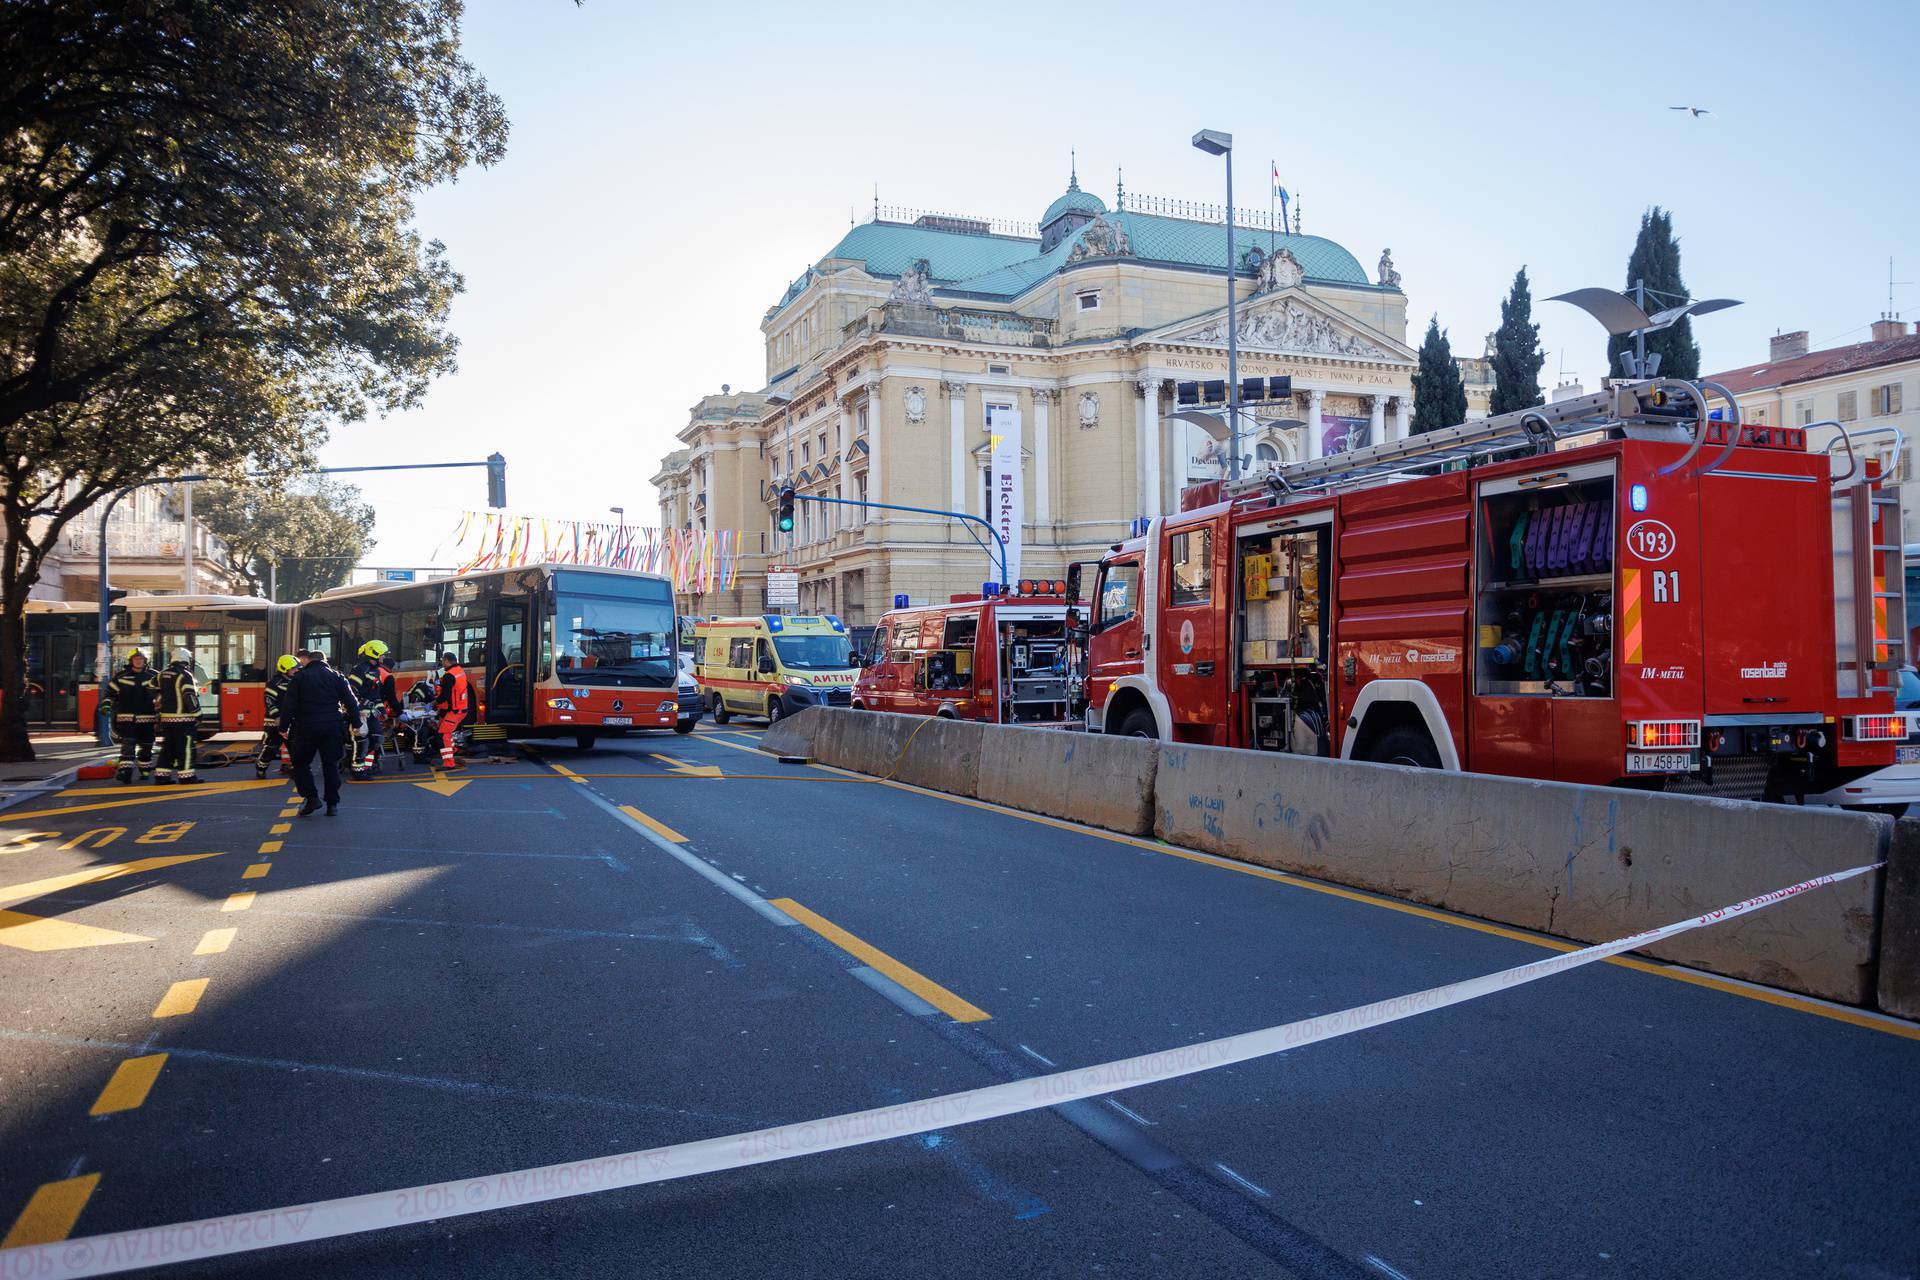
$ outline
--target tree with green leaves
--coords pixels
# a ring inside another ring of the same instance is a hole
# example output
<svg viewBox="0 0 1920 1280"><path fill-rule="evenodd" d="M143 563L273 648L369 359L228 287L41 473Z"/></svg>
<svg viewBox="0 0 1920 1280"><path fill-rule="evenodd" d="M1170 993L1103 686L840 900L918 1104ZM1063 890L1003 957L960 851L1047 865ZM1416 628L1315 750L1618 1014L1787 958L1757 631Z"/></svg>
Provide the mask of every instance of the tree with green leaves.
<svg viewBox="0 0 1920 1280"><path fill-rule="evenodd" d="M101 5L75 0L14 0L0 9L0 514L6 544L0 562L0 760L31 759L24 708L24 601L66 525L116 491L169 476L291 470L309 459L330 423L415 404L434 377L453 368L456 343L445 323L460 281L438 244L413 229L416 194L502 154L508 129L501 105L460 51L461 0L177 0Z"/></svg>
<svg viewBox="0 0 1920 1280"><path fill-rule="evenodd" d="M1516 274L1509 295L1501 304L1501 325L1494 335L1492 357L1494 383L1489 412L1495 415L1527 409L1545 403L1539 384L1539 374L1546 357L1539 345L1539 325L1531 320L1530 284L1524 265Z"/></svg>
<svg viewBox="0 0 1920 1280"><path fill-rule="evenodd" d="M1412 378L1414 394L1414 414L1411 429L1414 433L1422 433L1465 422L1467 403L1464 381L1451 351L1447 333L1440 328L1435 314L1431 321L1420 349L1417 368Z"/></svg>
<svg viewBox="0 0 1920 1280"><path fill-rule="evenodd" d="M1626 292L1632 297L1637 283L1644 282L1646 293L1645 311L1649 314L1684 303L1690 298L1681 272L1680 247L1673 233L1671 213L1655 206L1643 214L1638 235L1627 265ZM1659 376L1692 379L1699 376L1699 350L1693 339L1689 318L1666 329L1645 335L1647 356L1660 355ZM1635 349L1632 336L1614 336L1608 342L1608 369L1617 375L1622 372L1618 354Z"/></svg>
<svg viewBox="0 0 1920 1280"><path fill-rule="evenodd" d="M373 546L374 510L362 500L358 488L315 474L287 484L256 480L200 486L195 496L196 516L225 541L235 564L256 594L294 603L348 582L353 568Z"/></svg>

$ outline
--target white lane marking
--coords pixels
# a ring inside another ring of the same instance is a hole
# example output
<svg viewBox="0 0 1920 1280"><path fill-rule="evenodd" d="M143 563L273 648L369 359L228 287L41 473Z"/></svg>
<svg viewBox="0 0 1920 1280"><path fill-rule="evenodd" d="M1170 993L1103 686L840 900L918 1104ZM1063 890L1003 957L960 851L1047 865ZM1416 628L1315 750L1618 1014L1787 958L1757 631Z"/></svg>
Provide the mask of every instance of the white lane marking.
<svg viewBox="0 0 1920 1280"><path fill-rule="evenodd" d="M1367 1264L1391 1280L1411 1280L1406 1274L1373 1254L1365 1254L1362 1260Z"/></svg>
<svg viewBox="0 0 1920 1280"><path fill-rule="evenodd" d="M1046 1066L1054 1067L1058 1064L1049 1059L1023 1043L1018 1045L1020 1050Z"/></svg>
<svg viewBox="0 0 1920 1280"><path fill-rule="evenodd" d="M1270 1197L1271 1193L1238 1173L1223 1163L1215 1162L1215 1167L1233 1181L1242 1187L1262 1197Z"/></svg>
<svg viewBox="0 0 1920 1280"><path fill-rule="evenodd" d="M1116 1099L1109 1098L1107 1101L1108 1105L1142 1126L1151 1127L1158 1123L1148 1120L1138 1113L1121 1103Z"/></svg>
<svg viewBox="0 0 1920 1280"><path fill-rule="evenodd" d="M649 1185L854 1147L1075 1103L1153 1082L1175 1079L1335 1039L1503 992L1703 927L1709 927L1801 894L1884 868L1880 862L1814 878L1673 924L1500 971L1276 1026L1038 1077L798 1123L514 1171L19 1248L4 1256L11 1274L44 1278L96 1275L238 1253L561 1199L622 1187Z"/></svg>

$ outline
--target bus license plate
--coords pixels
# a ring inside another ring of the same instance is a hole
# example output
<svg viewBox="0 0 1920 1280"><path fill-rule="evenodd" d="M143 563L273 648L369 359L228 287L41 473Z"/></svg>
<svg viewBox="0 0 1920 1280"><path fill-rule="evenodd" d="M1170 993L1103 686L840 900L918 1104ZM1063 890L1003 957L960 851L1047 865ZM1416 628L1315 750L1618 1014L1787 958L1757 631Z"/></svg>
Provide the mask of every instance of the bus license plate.
<svg viewBox="0 0 1920 1280"><path fill-rule="evenodd" d="M1645 773L1689 773L1695 768L1691 752L1627 752L1627 770L1628 774Z"/></svg>
<svg viewBox="0 0 1920 1280"><path fill-rule="evenodd" d="M1896 762L1902 764L1915 764L1920 763L1920 745L1901 745L1896 747Z"/></svg>
<svg viewBox="0 0 1920 1280"><path fill-rule="evenodd" d="M605 716L601 723L608 726L631 726L634 722L631 716Z"/></svg>

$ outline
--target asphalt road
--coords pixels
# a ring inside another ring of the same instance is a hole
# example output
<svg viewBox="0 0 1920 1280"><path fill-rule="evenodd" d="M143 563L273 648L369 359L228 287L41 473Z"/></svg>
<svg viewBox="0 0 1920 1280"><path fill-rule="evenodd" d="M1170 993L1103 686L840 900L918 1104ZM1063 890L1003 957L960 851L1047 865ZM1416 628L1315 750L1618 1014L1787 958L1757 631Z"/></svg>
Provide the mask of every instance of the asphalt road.
<svg viewBox="0 0 1920 1280"><path fill-rule="evenodd" d="M0 1223L13 1243L64 1239L521 1169L909 1101L1249 1030L1503 968L1551 954L1525 937L909 789L760 755L754 726L633 740L582 753L558 744L435 782L421 771L350 787L338 818L288 816L285 785L160 789L91 785L0 811ZM1083 1103L758 1167L196 1263L176 1274L466 1276L686 1274L740 1276L1895 1277L1920 1275L1920 1042L1898 1025L1652 966L1594 965L1489 998L1281 1055Z"/></svg>

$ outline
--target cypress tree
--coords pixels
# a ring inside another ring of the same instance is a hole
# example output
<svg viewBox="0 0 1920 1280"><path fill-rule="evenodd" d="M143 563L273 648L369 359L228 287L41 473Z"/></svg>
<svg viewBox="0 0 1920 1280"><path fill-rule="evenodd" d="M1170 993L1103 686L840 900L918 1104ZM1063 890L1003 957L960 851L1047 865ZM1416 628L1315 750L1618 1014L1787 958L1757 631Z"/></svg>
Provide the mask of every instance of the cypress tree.
<svg viewBox="0 0 1920 1280"><path fill-rule="evenodd" d="M1465 422L1467 403L1465 388L1458 366L1455 362L1446 333L1439 328L1436 316L1432 317L1419 353L1418 367L1412 378L1414 393L1414 415L1411 431L1422 433Z"/></svg>
<svg viewBox="0 0 1920 1280"><path fill-rule="evenodd" d="M1643 281L1648 291L1645 308L1649 315L1680 303L1689 296L1681 271L1679 244L1673 234L1671 213L1655 205L1643 215L1636 241L1627 265L1626 290L1631 297L1636 281ZM1699 350L1692 337L1690 319L1684 319L1672 327L1646 335L1646 354L1660 353L1659 375L1692 380L1699 375ZM1631 336L1615 336L1608 343L1608 371L1620 374L1619 353L1634 349Z"/></svg>
<svg viewBox="0 0 1920 1280"><path fill-rule="evenodd" d="M1490 414L1495 415L1531 408L1544 402L1539 385L1539 376L1545 357L1538 344L1539 325L1531 321L1531 300L1528 276L1524 265L1515 276L1509 296L1501 305L1501 324L1495 335L1492 361L1495 384L1490 403Z"/></svg>

